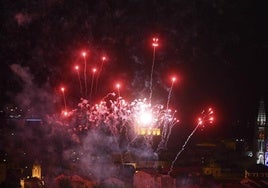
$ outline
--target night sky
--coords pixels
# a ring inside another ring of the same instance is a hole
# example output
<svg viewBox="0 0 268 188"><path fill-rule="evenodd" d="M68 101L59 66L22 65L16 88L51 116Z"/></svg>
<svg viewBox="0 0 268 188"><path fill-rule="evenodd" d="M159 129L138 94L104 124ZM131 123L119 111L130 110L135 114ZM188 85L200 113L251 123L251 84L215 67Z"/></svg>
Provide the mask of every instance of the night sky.
<svg viewBox="0 0 268 188"><path fill-rule="evenodd" d="M153 49L151 45L153 37L159 37L159 47L157 47L154 70L154 91L153 96L154 100L165 103L170 85L169 75L175 74L179 77L174 86L170 105L178 110L178 115L182 121L189 121L205 107L211 104L217 110L218 125L228 125L236 119L253 120L256 116L259 100L263 97L268 105L268 88L265 63L267 62L267 14L265 1L243 0L234 1L224 0L174 0L166 1L120 0L82 1L59 0L37 1L16 1L2 0L1 4L0 57L1 64L0 83L0 102L1 106L11 103L15 103L23 108L34 107L38 112L47 113L53 113L58 108L60 95L59 88L63 83L67 88L67 104L74 107L79 99L79 89L76 75L73 69L74 64L82 65L81 50L87 50L89 67L100 64L102 55L108 56L99 79L98 91L93 93L96 100L101 98L107 93L114 90L114 82L119 79L123 84L121 92L122 96L129 98L148 96L149 89L148 85L152 63Z"/></svg>

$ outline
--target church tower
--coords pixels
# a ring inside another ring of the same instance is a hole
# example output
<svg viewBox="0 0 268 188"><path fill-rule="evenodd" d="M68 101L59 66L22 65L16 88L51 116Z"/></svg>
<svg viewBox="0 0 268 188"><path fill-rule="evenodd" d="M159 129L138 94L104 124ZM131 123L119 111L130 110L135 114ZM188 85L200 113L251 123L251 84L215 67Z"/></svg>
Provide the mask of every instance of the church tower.
<svg viewBox="0 0 268 188"><path fill-rule="evenodd" d="M35 177L41 180L41 165L35 162L33 165L32 172L32 177Z"/></svg>
<svg viewBox="0 0 268 188"><path fill-rule="evenodd" d="M262 164L268 166L268 146L266 142L267 136L267 131L268 125L267 125L265 109L264 101L262 100L261 100L259 105L257 119L256 125L257 125L256 135L257 145L257 151L256 156L257 154L257 159L256 163L258 164Z"/></svg>
<svg viewBox="0 0 268 188"><path fill-rule="evenodd" d="M37 181L38 182L40 186L41 184L43 188L44 186L44 181L42 180L41 173L41 165L39 163L35 162L33 165L32 170L32 177L30 177L24 178L20 180L20 187L23 188L30 187L34 187L33 183L34 185Z"/></svg>

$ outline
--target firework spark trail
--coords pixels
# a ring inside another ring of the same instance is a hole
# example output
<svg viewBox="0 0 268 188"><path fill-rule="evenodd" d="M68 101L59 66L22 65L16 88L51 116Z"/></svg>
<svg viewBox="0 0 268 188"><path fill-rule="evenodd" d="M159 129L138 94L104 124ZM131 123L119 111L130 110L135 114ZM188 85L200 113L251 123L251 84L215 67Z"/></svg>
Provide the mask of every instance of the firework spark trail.
<svg viewBox="0 0 268 188"><path fill-rule="evenodd" d="M166 137L167 127L168 126L166 122L163 122L162 132L161 137L161 139L158 145L157 151L158 153L161 149L165 149L165 144L166 140L165 142Z"/></svg>
<svg viewBox="0 0 268 188"><path fill-rule="evenodd" d="M158 45L158 38L153 38L153 44L152 42L153 50L153 57L151 69L150 80L150 90L149 103L151 103L152 96L153 90L152 88L153 84L153 75L155 60L155 56L156 48Z"/></svg>
<svg viewBox="0 0 268 188"><path fill-rule="evenodd" d="M65 93L65 89L63 86L61 89L63 97L64 103L64 108L65 114L67 109L66 100Z"/></svg>
<svg viewBox="0 0 268 188"><path fill-rule="evenodd" d="M118 82L116 85L118 95L118 99L120 99L121 98L120 93L120 88L121 86Z"/></svg>
<svg viewBox="0 0 268 188"><path fill-rule="evenodd" d="M80 89L81 96L83 96L82 81L81 83L80 73L78 73L78 76Z"/></svg>
<svg viewBox="0 0 268 188"><path fill-rule="evenodd" d="M155 49L154 47L153 57L153 61L151 69L150 80L150 93L149 100L151 103L152 94L153 90L152 92L153 78L153 72L154 68L155 56Z"/></svg>
<svg viewBox="0 0 268 188"><path fill-rule="evenodd" d="M176 79L174 76L172 79L172 83L170 88L167 101L166 107L168 110L169 106L170 100L173 87L174 83L174 82Z"/></svg>
<svg viewBox="0 0 268 188"><path fill-rule="evenodd" d="M81 78L80 77L79 66L75 66L75 70L76 68L78 78L80 90L81 96L83 96L83 92Z"/></svg>
<svg viewBox="0 0 268 188"><path fill-rule="evenodd" d="M92 95L94 83L94 79L96 71L97 71L96 68L93 68L92 72L93 70L91 83L90 96L90 101L92 101Z"/></svg>
<svg viewBox="0 0 268 188"><path fill-rule="evenodd" d="M172 127L173 129L174 125L178 123L179 121L174 118L175 111L172 118L174 121L171 122L169 127L168 130L167 138L165 140L165 148L167 148L167 144L170 136L172 132Z"/></svg>
<svg viewBox="0 0 268 188"><path fill-rule="evenodd" d="M176 111L174 111L172 115L168 114L172 110L168 110L168 113L166 110L161 124L162 126L162 130L161 139L159 143L156 151L158 152L162 149L166 149L167 148L167 144L170 136L172 132L172 128L175 127L173 126L179 122L175 117L175 115Z"/></svg>
<svg viewBox="0 0 268 188"><path fill-rule="evenodd" d="M165 112L163 119L163 129L162 134L163 146L164 148L164 143L167 141L165 141L167 137L168 129L170 122L169 123L170 115L170 111L168 108Z"/></svg>
<svg viewBox="0 0 268 188"><path fill-rule="evenodd" d="M197 130L199 126L203 124L204 127L204 123L207 122L212 123L214 120L213 113L214 113L212 109L213 108L208 108L208 110L206 111L203 110L201 114L201 117L198 118L198 122L196 126L189 136L187 138L185 142L181 148L181 149L177 154L175 158L172 163L172 164L168 173L169 176L172 171L174 167L176 161L185 148L190 139L196 131Z"/></svg>
<svg viewBox="0 0 268 188"><path fill-rule="evenodd" d="M87 62L85 56L86 58L86 52L83 52L82 54L84 61L84 80L85 88L85 92L84 96L87 97Z"/></svg>
<svg viewBox="0 0 268 188"><path fill-rule="evenodd" d="M104 62L106 59L106 58L104 55L102 58L102 62L99 70L96 77L96 84L95 93L97 93L99 80L100 79L100 75L102 71L104 63Z"/></svg>
<svg viewBox="0 0 268 188"><path fill-rule="evenodd" d="M165 110L167 111L164 118L165 118L163 129L164 130L163 133L163 138L165 139L167 136L168 130L168 126L169 124L168 123L170 114L169 116L169 111L171 110Z"/></svg>
<svg viewBox="0 0 268 188"><path fill-rule="evenodd" d="M169 176L170 174L173 170L175 163L180 155L184 150L186 146L190 139L196 131L198 128L200 124L199 122L197 125L191 133L187 138L185 142L181 148L181 149L177 154L175 158L172 162L172 164L168 173Z"/></svg>

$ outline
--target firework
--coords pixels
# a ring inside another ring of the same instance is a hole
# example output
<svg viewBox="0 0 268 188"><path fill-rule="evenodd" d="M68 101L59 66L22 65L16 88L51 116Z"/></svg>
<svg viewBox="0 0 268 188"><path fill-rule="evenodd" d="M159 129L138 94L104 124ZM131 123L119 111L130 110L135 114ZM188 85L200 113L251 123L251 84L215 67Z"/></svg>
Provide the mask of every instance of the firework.
<svg viewBox="0 0 268 188"><path fill-rule="evenodd" d="M201 114L201 117L198 118L198 122L194 129L193 130L187 138L183 145L177 154L175 158L172 163L172 164L168 173L170 176L170 174L173 170L175 163L176 162L178 158L184 150L187 144L193 135L196 131L202 124L203 127L205 123L210 122L208 123L213 123L214 119L212 115L213 115L213 111L212 108L210 108L206 111L203 110Z"/></svg>
<svg viewBox="0 0 268 188"><path fill-rule="evenodd" d="M92 93L94 84L94 80L97 69L95 68L93 68L92 71L92 76L91 83L90 96L90 100L92 100Z"/></svg>
<svg viewBox="0 0 268 188"><path fill-rule="evenodd" d="M82 84L80 76L79 67L77 64L75 67L75 69L77 73L79 83L80 91L81 95L83 95Z"/></svg>
<svg viewBox="0 0 268 188"><path fill-rule="evenodd" d="M61 87L61 91L63 96L64 106L65 112L67 108L66 101L65 92L65 88L63 87Z"/></svg>
<svg viewBox="0 0 268 188"><path fill-rule="evenodd" d="M152 42L153 50L153 57L151 70L150 79L150 91L149 102L151 102L152 94L153 90L152 92L153 80L153 74L155 61L155 57L156 47L158 47L159 43L158 45L158 38L153 38L153 44Z"/></svg>
<svg viewBox="0 0 268 188"><path fill-rule="evenodd" d="M106 56L102 56L101 61L101 65L97 74L96 81L96 87L95 92L97 92L98 88L98 84L100 76L101 73L103 69L104 63L107 59L107 57Z"/></svg>
<svg viewBox="0 0 268 188"><path fill-rule="evenodd" d="M169 108L173 87L176 80L175 75L171 79L171 85L168 92L166 105L152 103L152 95L153 73L155 61L155 55L156 47L158 47L158 38L153 38L153 61L151 69L150 92L149 100L146 98L132 100L128 101L122 97L120 91L121 87L121 83L116 83L117 93L109 93L98 102L94 103L92 99L92 92L94 85L95 74L97 73L96 78L96 89L99 75L102 70L103 64L107 57L103 57L101 66L98 72L96 68L92 68L92 76L89 101L87 98L86 61L86 54L84 51L82 54L84 61L85 98L81 99L76 108L67 112L66 107L65 95L63 89L63 93L65 104L65 110L62 117L62 123L60 124L65 126L73 141L79 143L87 141L83 135L91 135L95 138L98 134L103 139L109 138L109 146L113 145L114 151L109 147L105 149L111 152L119 152L121 153L138 151L149 151L155 154L159 154L163 150L167 149L169 139L173 128L179 121L176 117L177 111ZM184 143L173 161L168 174L172 172L175 162L181 154L189 141L198 128L206 122L212 122L214 118L210 115L214 112L210 109L207 112L203 110L202 115L194 129ZM153 143L155 136L159 138L158 143ZM93 140L94 144L99 144L100 140ZM94 152L98 153L100 149ZM82 88L80 84L80 90ZM104 147L99 145L102 148Z"/></svg>
<svg viewBox="0 0 268 188"><path fill-rule="evenodd" d="M87 67L86 54L87 56L86 52L83 51L82 54L84 62L84 78L85 90L85 94L84 94L86 98L87 94Z"/></svg>
<svg viewBox="0 0 268 188"><path fill-rule="evenodd" d="M120 87L121 87L120 83L117 83L116 86L118 94L119 99L120 97Z"/></svg>
<svg viewBox="0 0 268 188"><path fill-rule="evenodd" d="M170 101L172 89L173 89L174 82L176 81L176 77L172 77L171 82L172 80L172 83L169 91L168 98L166 106L167 110L168 109Z"/></svg>
<svg viewBox="0 0 268 188"><path fill-rule="evenodd" d="M98 129L106 130L105 133L113 137L117 142L118 146L123 143L119 143L119 137L126 143L128 149L133 147L137 147L137 142L140 142L141 137L143 139L142 143L148 146L152 146L153 136L161 136L161 148L163 148L168 139L169 134L168 133L178 121L174 116L175 116L176 111L167 110L162 104L151 105L146 99L136 99L130 102L126 101L122 96L118 96L114 93L108 93L98 104L90 104L88 100L82 98L77 108L70 113L68 117L70 120L68 126L73 134L77 134ZM161 134L162 130L166 134Z"/></svg>
<svg viewBox="0 0 268 188"><path fill-rule="evenodd" d="M62 112L63 115L66 116L68 115L67 108L66 100L65 91L65 87L62 87L60 88L62 93L64 105L64 110Z"/></svg>

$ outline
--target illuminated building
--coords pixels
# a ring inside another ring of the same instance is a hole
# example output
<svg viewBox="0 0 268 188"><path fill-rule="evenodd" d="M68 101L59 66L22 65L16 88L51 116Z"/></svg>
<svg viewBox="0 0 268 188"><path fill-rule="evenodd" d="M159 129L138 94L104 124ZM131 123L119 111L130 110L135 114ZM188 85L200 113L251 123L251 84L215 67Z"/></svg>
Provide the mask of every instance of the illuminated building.
<svg viewBox="0 0 268 188"><path fill-rule="evenodd" d="M256 163L268 166L268 152L267 133L267 125L265 109L264 102L265 101L261 100L259 105L257 119L256 126L257 124L256 137L256 145L257 143L256 151L256 155L257 159Z"/></svg>
<svg viewBox="0 0 268 188"><path fill-rule="evenodd" d="M41 179L41 165L37 163L35 163L34 165L33 163L32 173L32 177L35 177Z"/></svg>
<svg viewBox="0 0 268 188"><path fill-rule="evenodd" d="M140 127L136 129L137 134L139 135L146 136L151 136L149 135L154 136L160 136L161 134L160 128L144 127Z"/></svg>
<svg viewBox="0 0 268 188"><path fill-rule="evenodd" d="M42 188L44 187L44 181L42 180L41 173L41 165L35 162L33 165L32 170L32 177L28 177L20 180L20 182L21 188L35 187Z"/></svg>

